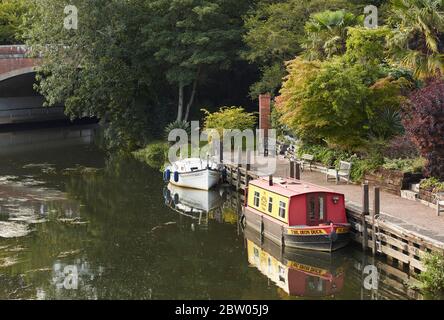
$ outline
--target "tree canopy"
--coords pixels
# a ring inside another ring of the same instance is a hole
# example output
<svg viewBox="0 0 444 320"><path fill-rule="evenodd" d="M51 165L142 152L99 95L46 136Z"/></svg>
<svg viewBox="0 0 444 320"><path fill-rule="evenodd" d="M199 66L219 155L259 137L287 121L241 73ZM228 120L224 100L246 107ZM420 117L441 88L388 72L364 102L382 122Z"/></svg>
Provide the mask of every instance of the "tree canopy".
<svg viewBox="0 0 444 320"><path fill-rule="evenodd" d="M30 10L31 2L30 0L0 0L0 45L13 44L18 44L23 42L22 34L23 32L22 26L24 22L25 14Z"/></svg>

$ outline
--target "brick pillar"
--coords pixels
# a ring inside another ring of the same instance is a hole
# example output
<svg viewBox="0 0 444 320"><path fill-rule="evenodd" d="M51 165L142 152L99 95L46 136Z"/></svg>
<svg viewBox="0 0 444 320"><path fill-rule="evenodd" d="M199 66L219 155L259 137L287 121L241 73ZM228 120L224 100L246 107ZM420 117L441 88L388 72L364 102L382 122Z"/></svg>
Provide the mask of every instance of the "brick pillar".
<svg viewBox="0 0 444 320"><path fill-rule="evenodd" d="M265 142L264 149L265 147L264 153L266 157L268 154L268 129L271 129L271 98L270 94L263 94L259 96L259 129L261 129L265 130L264 135Z"/></svg>
<svg viewBox="0 0 444 320"><path fill-rule="evenodd" d="M271 98L270 94L264 94L259 96L259 129L263 129L266 130L271 129L271 123L270 119L271 115Z"/></svg>

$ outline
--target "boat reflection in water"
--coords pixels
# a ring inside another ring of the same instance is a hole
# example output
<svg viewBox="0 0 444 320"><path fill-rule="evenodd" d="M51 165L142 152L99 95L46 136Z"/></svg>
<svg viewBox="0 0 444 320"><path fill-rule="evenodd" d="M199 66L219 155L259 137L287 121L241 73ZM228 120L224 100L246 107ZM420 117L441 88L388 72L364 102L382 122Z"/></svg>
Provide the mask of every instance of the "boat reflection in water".
<svg viewBox="0 0 444 320"><path fill-rule="evenodd" d="M193 221L190 227L193 229L197 226L202 229L207 229L209 220L215 220L219 222L231 222L231 220L238 221L235 219L231 219L231 211L224 207L224 201L229 191L223 188L208 190L210 191L179 187L170 183L169 185L164 188L164 194L165 204L170 208L183 216L190 217Z"/></svg>
<svg viewBox="0 0 444 320"><path fill-rule="evenodd" d="M340 252L331 253L315 252L289 248L282 249L280 246L267 239L261 240L259 233L247 227L244 231L249 263L255 267L289 295L294 296L314 298L326 297L330 297L341 292L343 288L345 279L345 273L346 257Z"/></svg>

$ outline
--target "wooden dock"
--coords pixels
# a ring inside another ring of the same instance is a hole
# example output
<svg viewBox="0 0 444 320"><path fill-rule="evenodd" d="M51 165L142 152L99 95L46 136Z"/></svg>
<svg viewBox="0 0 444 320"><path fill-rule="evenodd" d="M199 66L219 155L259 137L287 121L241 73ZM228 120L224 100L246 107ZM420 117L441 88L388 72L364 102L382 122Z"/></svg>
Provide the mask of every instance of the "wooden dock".
<svg viewBox="0 0 444 320"><path fill-rule="evenodd" d="M352 228L352 239L362 245L364 250L370 250L374 254L385 256L390 264L415 274L425 270L422 260L423 256L427 253L436 252L444 253L444 242L442 242L410 229L404 228L405 222L380 210L381 206L379 198L379 188L374 192L375 196L372 210L370 210L369 187L364 185L362 187L362 204L348 201L346 205L348 219ZM244 193L249 181L259 178L259 175L253 172L248 165L243 167L238 165L226 164L228 183L234 187L240 194L241 203L244 203ZM295 173L295 168L289 168L289 164L287 164L288 168L285 168L285 172Z"/></svg>

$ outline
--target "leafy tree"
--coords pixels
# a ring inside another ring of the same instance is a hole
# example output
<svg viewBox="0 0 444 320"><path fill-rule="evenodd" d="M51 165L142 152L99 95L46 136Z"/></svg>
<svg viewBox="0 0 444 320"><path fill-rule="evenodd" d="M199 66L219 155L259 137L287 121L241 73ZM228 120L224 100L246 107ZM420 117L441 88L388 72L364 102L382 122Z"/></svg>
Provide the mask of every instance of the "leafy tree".
<svg viewBox="0 0 444 320"><path fill-rule="evenodd" d="M177 121L188 120L189 114L195 98L199 83L208 69L213 68L227 69L236 58L238 51L242 44L242 14L246 12L250 1L220 0L147 0L146 4L151 13L150 19L146 21L143 31L146 39L143 43L145 47L153 49L155 58L164 65L167 81L178 88L178 98ZM190 87L188 102L186 103L185 90Z"/></svg>
<svg viewBox="0 0 444 320"><path fill-rule="evenodd" d="M288 75L281 90L281 94L277 99L277 109L282 114L281 121L295 131L301 139L311 141L325 140L329 144L336 145L348 150L358 150L368 145L369 138L378 139L388 139L402 131L396 116L402 102L403 87L410 85L409 81L402 77L398 78L390 76L388 70L378 65L349 64L345 58L339 57L325 62L313 61L305 61L300 58L293 60L288 66Z"/></svg>
<svg viewBox="0 0 444 320"><path fill-rule="evenodd" d="M255 98L261 93L267 92L276 93L276 89L280 87L282 79L285 75L285 61L291 60L302 52L301 44L304 36L304 24L313 13L325 10L331 10L350 9L355 7L353 3L343 0L300 0L268 1L264 0L258 2L257 6L244 18L246 31L244 38L247 48L243 53L243 57L250 62L258 65L261 70L262 75L262 79L256 83L251 88L250 95Z"/></svg>
<svg viewBox="0 0 444 320"><path fill-rule="evenodd" d="M444 81L441 79L435 79L427 84L425 87L417 90L410 95L410 102L405 105L403 116L403 123L408 133L418 147L422 155L427 161L425 172L428 176L444 179L444 142L443 138L444 132Z"/></svg>
<svg viewBox="0 0 444 320"><path fill-rule="evenodd" d="M305 25L305 38L302 46L305 50L304 55L308 60L322 60L330 58L336 55L342 55L346 50L346 46L347 32L349 27L355 26L363 22L363 16L356 16L352 13L343 10L333 11L329 10L313 14Z"/></svg>
<svg viewBox="0 0 444 320"><path fill-rule="evenodd" d="M45 97L48 105L65 104L65 111L71 118L90 117L98 117L108 125L105 136L107 144L110 148L126 148L133 149L137 143L143 144L146 138L162 131L159 127L160 108L168 108L168 92L165 92L160 72L154 72L155 66L149 58L154 52L140 45L144 40L140 27L147 18L143 0L129 0L124 2L115 0L71 1L78 9L79 18L78 30L67 30L63 28L65 3L55 0L40 0L35 2L36 9L31 12L28 20L33 22L27 34L27 44L34 49L34 54L43 56L43 61L38 70L38 89Z"/></svg>
<svg viewBox="0 0 444 320"><path fill-rule="evenodd" d="M214 129L218 131L220 136L222 138L224 129L240 130L241 131L248 129L252 129L257 122L257 118L255 114L246 112L244 108L240 107L232 106L234 107L224 107L220 108L218 112L211 113L204 109L203 110L205 114L204 129L209 130Z"/></svg>
<svg viewBox="0 0 444 320"><path fill-rule="evenodd" d="M30 8L31 4L31 0L0 0L0 44L6 45L7 44L17 44L23 42L22 35L23 31L21 27L23 23L26 14Z"/></svg>
<svg viewBox="0 0 444 320"><path fill-rule="evenodd" d="M442 74L444 67L443 48L444 50L444 4L442 0L391 0L391 6L390 23L394 28L390 37L389 45L393 61L402 66L412 69L417 77L422 78L427 78Z"/></svg>

